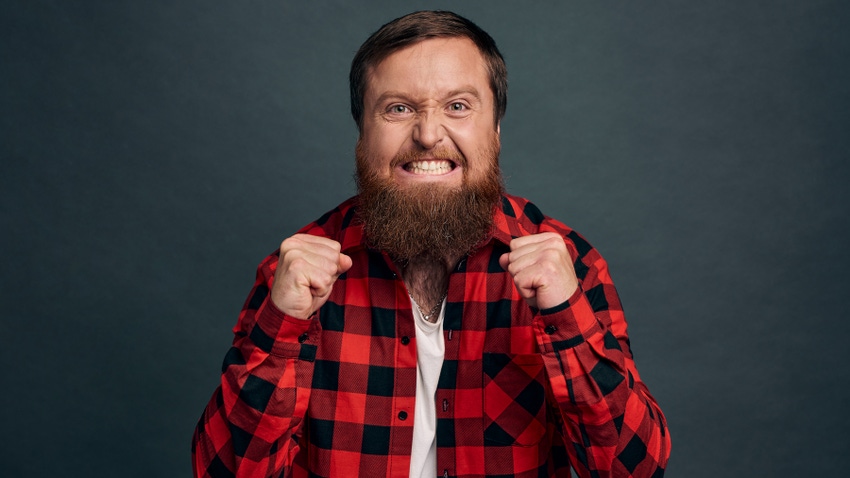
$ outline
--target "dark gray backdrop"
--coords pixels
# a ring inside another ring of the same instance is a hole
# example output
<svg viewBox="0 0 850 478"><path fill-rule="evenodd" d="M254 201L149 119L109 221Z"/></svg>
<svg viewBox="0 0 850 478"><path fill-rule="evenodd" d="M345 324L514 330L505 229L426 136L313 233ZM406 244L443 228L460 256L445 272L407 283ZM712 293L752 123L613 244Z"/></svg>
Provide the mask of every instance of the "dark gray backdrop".
<svg viewBox="0 0 850 478"><path fill-rule="evenodd" d="M847 364L847 273L850 94L848 9L843 1L609 2L412 2L216 2L194 1L4 1L0 10L0 224L2 228L0 470L3 476L145 477L188 476L190 432L217 382L220 364L257 263L285 237L353 193L352 150L357 132L348 115L347 69L358 44L385 21L420 8L448 7L473 19L495 37L509 64L509 110L502 126L502 164L510 191L531 198L547 213L578 229L607 256L626 310L640 372L667 414L674 443L668 477L837 476L846 466L850 369Z"/></svg>

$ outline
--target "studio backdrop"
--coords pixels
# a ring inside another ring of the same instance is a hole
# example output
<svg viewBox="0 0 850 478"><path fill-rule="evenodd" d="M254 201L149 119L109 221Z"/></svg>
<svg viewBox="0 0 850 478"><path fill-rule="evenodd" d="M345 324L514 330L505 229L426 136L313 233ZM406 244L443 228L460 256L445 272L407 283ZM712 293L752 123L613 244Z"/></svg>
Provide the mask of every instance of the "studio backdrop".
<svg viewBox="0 0 850 478"><path fill-rule="evenodd" d="M840 476L846 467L850 368L847 364L848 206L850 103L848 8L842 1L600 2L429 2L11 1L0 5L0 318L0 419L4 437L0 452L0 475L10 477L188 477L191 431L216 385L233 326L253 280L255 266L286 237L354 193L353 150L358 133L349 113L347 74L351 59L362 41L385 22L416 9L451 9L473 20L495 38L509 65L509 101L502 131L501 165L509 192L530 198L545 212L581 232L606 257L623 302L638 368L668 418L673 444L669 477Z"/></svg>

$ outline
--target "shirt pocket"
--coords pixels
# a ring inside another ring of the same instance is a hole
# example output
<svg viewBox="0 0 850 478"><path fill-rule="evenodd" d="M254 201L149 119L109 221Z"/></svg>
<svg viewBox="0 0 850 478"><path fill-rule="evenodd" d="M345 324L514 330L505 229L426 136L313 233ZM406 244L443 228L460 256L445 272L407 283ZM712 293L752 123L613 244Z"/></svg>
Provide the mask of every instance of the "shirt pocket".
<svg viewBox="0 0 850 478"><path fill-rule="evenodd" d="M486 445L505 445L532 446L538 444L542 439L546 430L545 382L546 378L542 357L538 354L521 354L483 353L483 380L484 436Z"/></svg>

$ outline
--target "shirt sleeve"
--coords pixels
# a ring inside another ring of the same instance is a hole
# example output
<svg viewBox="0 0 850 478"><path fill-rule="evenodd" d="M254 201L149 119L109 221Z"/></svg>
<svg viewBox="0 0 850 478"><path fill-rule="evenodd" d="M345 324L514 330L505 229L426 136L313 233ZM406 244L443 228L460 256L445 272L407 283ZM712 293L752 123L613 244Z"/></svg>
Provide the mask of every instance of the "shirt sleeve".
<svg viewBox="0 0 850 478"><path fill-rule="evenodd" d="M309 400L318 331L318 321L297 319L286 315L274 306L269 297L278 255L271 255L260 264L254 286L234 328L234 341L224 359L220 385L214 393L198 423L191 443L194 477L267 477L288 475L298 451L298 437Z"/></svg>
<svg viewBox="0 0 850 478"><path fill-rule="evenodd" d="M670 440L665 417L639 376L631 353L624 314L604 259L580 238L575 236L575 242L567 244L574 256L580 287L563 305L540 311L535 319L535 331L560 418L571 464L580 477L607 476L661 477L670 454Z"/></svg>

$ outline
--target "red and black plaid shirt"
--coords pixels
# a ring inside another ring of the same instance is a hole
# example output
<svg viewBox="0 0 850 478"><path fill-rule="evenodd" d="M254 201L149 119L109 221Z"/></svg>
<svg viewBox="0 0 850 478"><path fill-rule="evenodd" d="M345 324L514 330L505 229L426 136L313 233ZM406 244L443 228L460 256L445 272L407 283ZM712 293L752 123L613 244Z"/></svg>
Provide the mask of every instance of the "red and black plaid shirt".
<svg viewBox="0 0 850 478"><path fill-rule="evenodd" d="M568 476L571 465L580 477L622 476L661 477L669 455L670 441L663 414L639 377L630 351L624 315L604 259L581 236L562 224L545 216L527 200L505 195L495 218L495 231L490 239L459 263L450 277L444 323L445 357L435 398L437 414L437 475L451 477L515 477ZM279 255L273 253L259 265L257 279L235 327L233 346L224 359L222 380L200 420L193 438L193 463L196 477L408 476L411 450L416 377L416 343L411 301L396 267L386 255L364 246L362 227L355 223L354 200L349 200L301 231L338 240L354 265L335 282L330 298L311 321L285 316L268 298ZM498 261L513 237L555 231L564 237L580 283L579 290L562 306L539 311L529 308Z"/></svg>

